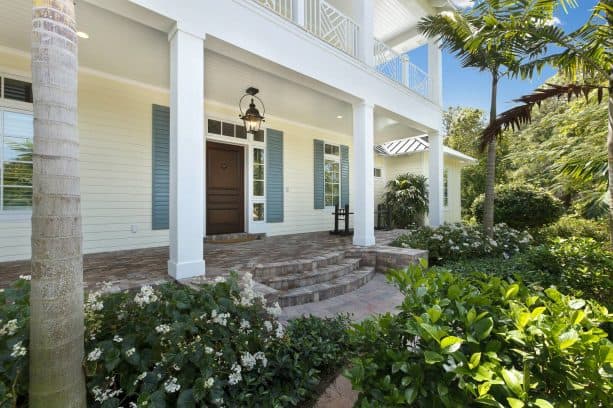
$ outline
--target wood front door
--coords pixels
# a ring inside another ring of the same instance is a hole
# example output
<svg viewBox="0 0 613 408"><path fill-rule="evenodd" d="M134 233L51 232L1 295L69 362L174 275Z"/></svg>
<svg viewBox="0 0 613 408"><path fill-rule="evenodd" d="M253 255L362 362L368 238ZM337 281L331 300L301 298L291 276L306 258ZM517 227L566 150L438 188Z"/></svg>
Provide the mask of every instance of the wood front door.
<svg viewBox="0 0 613 408"><path fill-rule="evenodd" d="M207 175L206 213L207 227L207 235L244 232L244 147L211 142L207 142L207 153L206 157Z"/></svg>

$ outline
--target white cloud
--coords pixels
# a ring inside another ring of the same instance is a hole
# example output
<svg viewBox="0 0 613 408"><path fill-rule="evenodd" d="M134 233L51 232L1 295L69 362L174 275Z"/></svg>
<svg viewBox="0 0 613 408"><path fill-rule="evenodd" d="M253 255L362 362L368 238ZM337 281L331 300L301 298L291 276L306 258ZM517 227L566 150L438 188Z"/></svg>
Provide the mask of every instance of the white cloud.
<svg viewBox="0 0 613 408"><path fill-rule="evenodd" d="M554 17L545 21L545 25L551 26L556 25L560 25L562 24L560 19L559 18L554 16Z"/></svg>
<svg viewBox="0 0 613 408"><path fill-rule="evenodd" d="M474 0L452 0L453 3L458 7L463 9L465 8L472 7L474 4Z"/></svg>

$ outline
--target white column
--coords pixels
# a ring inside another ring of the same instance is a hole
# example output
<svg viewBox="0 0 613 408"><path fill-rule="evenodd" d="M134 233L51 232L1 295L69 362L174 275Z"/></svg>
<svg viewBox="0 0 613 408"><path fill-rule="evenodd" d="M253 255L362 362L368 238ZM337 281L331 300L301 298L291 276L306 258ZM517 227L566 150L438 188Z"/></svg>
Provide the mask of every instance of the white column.
<svg viewBox="0 0 613 408"><path fill-rule="evenodd" d="M176 28L169 34L170 48L170 223L170 258L168 262L168 274L177 280L202 275L206 272L203 258L204 188L204 39Z"/></svg>
<svg viewBox="0 0 613 408"><path fill-rule="evenodd" d="M430 147L428 156L429 160L429 217L429 225L435 227L444 224L443 191L443 178L444 166L443 143L443 136L438 132L433 132L428 135L428 139Z"/></svg>
<svg viewBox="0 0 613 408"><path fill-rule="evenodd" d="M353 180L354 184L353 192L355 196L354 203L354 228L353 245L370 246L375 244L374 227L374 148L373 144L374 136L374 120L373 105L365 102L361 102L353 105Z"/></svg>
<svg viewBox="0 0 613 408"><path fill-rule="evenodd" d="M305 25L305 0L291 0L292 8L292 19L294 23L302 27L306 26Z"/></svg>
<svg viewBox="0 0 613 408"><path fill-rule="evenodd" d="M443 101L442 89L442 53L438 42L434 40L429 40L428 45L428 73L430 78L429 91L431 97L434 102L439 105L442 105Z"/></svg>
<svg viewBox="0 0 613 408"><path fill-rule="evenodd" d="M356 7L356 22L359 26L358 31L358 58L369 66L374 66L374 4L373 0L362 0L354 2L354 6Z"/></svg>

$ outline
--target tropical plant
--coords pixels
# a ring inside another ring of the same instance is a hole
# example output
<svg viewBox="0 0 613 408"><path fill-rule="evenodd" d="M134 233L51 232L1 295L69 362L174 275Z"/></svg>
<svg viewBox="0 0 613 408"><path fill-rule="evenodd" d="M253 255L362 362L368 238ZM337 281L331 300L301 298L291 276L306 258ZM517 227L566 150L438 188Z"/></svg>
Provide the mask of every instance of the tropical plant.
<svg viewBox="0 0 613 408"><path fill-rule="evenodd" d="M563 213L563 208L561 202L550 194L544 191L529 185L515 184L496 186L497 204L495 210L495 223L504 223L513 228L520 229L526 229L540 227L557 221ZM484 196L482 195L473 201L472 210L473 214L478 221L483 220L484 208Z"/></svg>
<svg viewBox="0 0 613 408"><path fill-rule="evenodd" d="M406 295L397 315L386 314L354 326L351 339L356 348L356 356L346 374L359 394L358 407L454 407L483 406L520 408L525 407L551 408L555 406L566 407L602 407L611 405L611 380L613 347L601 325L612 320L606 309L596 303L565 295L551 287L539 293L522 284L483 274L456 274L440 269L427 270L415 264L406 270L394 270L389 273L389 279Z"/></svg>
<svg viewBox="0 0 613 408"><path fill-rule="evenodd" d="M494 238L490 238L476 227L459 224L446 224L435 228L423 227L409 232L393 241L392 246L427 249L429 260L432 265L459 259L467 259L486 256L494 256L507 258L516 253L526 249L532 241L530 233L517 231L504 224L494 225Z"/></svg>
<svg viewBox="0 0 613 408"><path fill-rule="evenodd" d="M30 362L30 407L86 407L85 379L82 364L84 352L83 278L82 273L82 235L80 209L79 170L79 142L77 126L77 50L78 38L76 32L75 5L73 0L34 0L32 19L32 71L34 132L33 147L32 260L32 286L30 298L31 309L29 354Z"/></svg>
<svg viewBox="0 0 613 408"><path fill-rule="evenodd" d="M503 113L484 130L482 140L484 146L497 137L505 130L509 128L515 129L526 123L530 122L533 108L547 99L565 97L569 100L573 97L587 96L591 92L596 92L598 101L602 99L607 86L603 83L608 82L608 95L609 117L607 138L609 211L608 210L610 243L613 247L613 185L613 31L613 5L610 0L601 0L596 5L588 21L577 30L568 34L556 27L550 27L545 30L536 30L532 28L509 27L504 33L498 33L498 37L511 38L524 38L528 35L535 44L544 47L553 45L559 47L560 51L527 61L518 68L522 76L529 76L549 64L560 69L571 82L563 85L550 84L518 99L519 105ZM539 2L553 7L559 1L553 0Z"/></svg>
<svg viewBox="0 0 613 408"><path fill-rule="evenodd" d="M504 33L509 26L520 27L534 31L546 25L553 15L555 7L547 7L538 2L527 1L482 0L470 9L462 11L446 11L437 15L425 17L418 23L418 30L426 36L439 39L442 47L458 57L463 67L476 69L489 72L491 76L491 96L489 118L490 127L495 121L497 116L497 96L498 84L501 78L518 75L522 59L530 59L541 55L546 49L547 43L533 43L530 38L517 36L507 37L499 33ZM489 138L487 142L487 164L484 217L483 222L486 233L491 237L493 235L495 186L496 152L496 138Z"/></svg>
<svg viewBox="0 0 613 408"><path fill-rule="evenodd" d="M427 178L421 175L408 173L397 176L395 179L389 181L386 186L387 190L383 196L385 205L390 212L393 224L398 227L405 228L409 226L423 223L423 218L428 209L428 197Z"/></svg>
<svg viewBox="0 0 613 408"><path fill-rule="evenodd" d="M600 243L605 243L607 239L607 228L605 223L601 220L590 220L575 216L564 216L555 223L540 229L535 232L535 239L542 243L547 243L556 238L569 238L573 237L584 238L590 238Z"/></svg>

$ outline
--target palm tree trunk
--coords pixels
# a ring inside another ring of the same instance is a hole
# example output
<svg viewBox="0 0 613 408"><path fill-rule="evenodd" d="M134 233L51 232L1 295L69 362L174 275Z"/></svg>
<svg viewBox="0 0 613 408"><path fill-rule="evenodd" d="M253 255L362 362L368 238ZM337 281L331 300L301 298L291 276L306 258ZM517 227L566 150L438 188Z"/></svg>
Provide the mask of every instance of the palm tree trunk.
<svg viewBox="0 0 613 408"><path fill-rule="evenodd" d="M609 133L607 136L607 146L609 162L609 243L613 251L613 68L609 72Z"/></svg>
<svg viewBox="0 0 613 408"><path fill-rule="evenodd" d="M30 378L29 407L86 407L85 381L82 363L84 352L83 280L82 269L82 239L80 210L79 143L77 125L77 43L74 0L33 0L32 35L32 63L34 131L33 158L32 263L30 337Z"/></svg>
<svg viewBox="0 0 613 408"><path fill-rule="evenodd" d="M487 147L486 187L485 195L483 224L485 232L489 238L493 238L494 214L495 186L496 152L496 140L494 137ZM491 125L495 122L497 113L497 94L498 76L497 71L492 73L491 97L490 118L489 125Z"/></svg>

